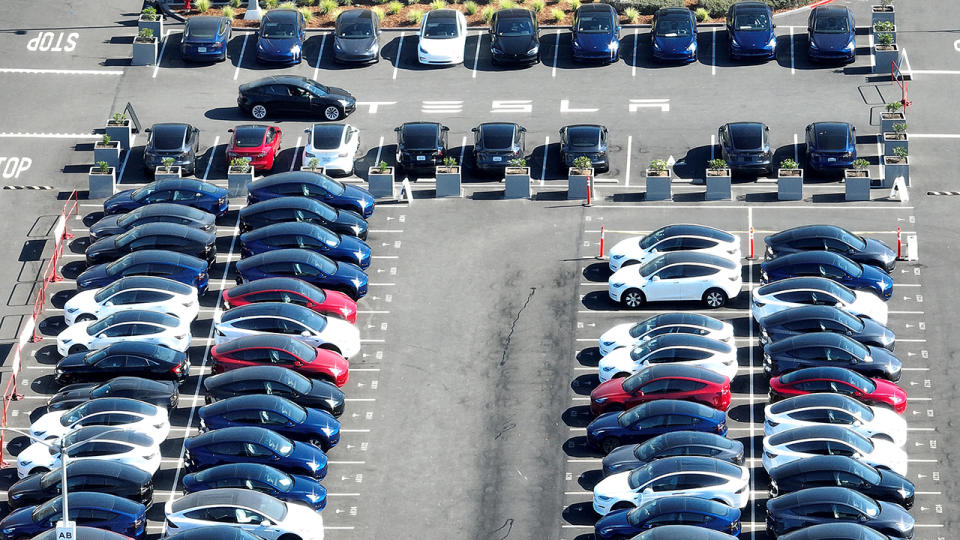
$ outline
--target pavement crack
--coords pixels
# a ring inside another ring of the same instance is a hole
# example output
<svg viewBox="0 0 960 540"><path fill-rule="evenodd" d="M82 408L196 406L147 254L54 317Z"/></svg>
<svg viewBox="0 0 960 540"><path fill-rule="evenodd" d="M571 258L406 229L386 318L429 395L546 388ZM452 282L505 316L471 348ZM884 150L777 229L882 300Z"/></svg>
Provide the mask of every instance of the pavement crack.
<svg viewBox="0 0 960 540"><path fill-rule="evenodd" d="M531 287L530 292L526 300L517 313L513 321L509 332L506 338L502 354L501 361L499 362L499 366L503 367L506 363L510 345L516 326L522 313L526 308L536 292L536 287Z"/></svg>

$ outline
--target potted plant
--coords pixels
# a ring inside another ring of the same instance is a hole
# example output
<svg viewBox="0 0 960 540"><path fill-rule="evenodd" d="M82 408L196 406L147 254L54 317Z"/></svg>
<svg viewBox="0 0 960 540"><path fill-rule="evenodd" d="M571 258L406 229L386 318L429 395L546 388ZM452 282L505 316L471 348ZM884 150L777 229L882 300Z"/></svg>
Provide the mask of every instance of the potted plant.
<svg viewBox="0 0 960 540"><path fill-rule="evenodd" d="M255 171L251 164L247 159L238 157L231 160L228 166L228 196L232 198L235 197L245 197L248 193L248 187L254 178Z"/></svg>
<svg viewBox="0 0 960 540"><path fill-rule="evenodd" d="M114 193L116 180L115 168L110 166L108 162L104 161L99 161L95 166L90 168L88 178L89 198L94 199L111 197Z"/></svg>
<svg viewBox="0 0 960 540"><path fill-rule="evenodd" d="M386 161L381 161L375 166L368 168L368 188L372 195L378 198L385 197L396 198L394 168L389 166Z"/></svg>
<svg viewBox="0 0 960 540"><path fill-rule="evenodd" d="M892 186L896 177L903 177L906 185L910 186L909 175L909 164L908 151L906 147L898 147L893 150L893 155L887 155L883 156L884 164L884 180L882 187L888 188Z"/></svg>
<svg viewBox="0 0 960 540"><path fill-rule="evenodd" d="M885 32L875 34L874 52L875 63L873 67L873 73L886 74L891 74L891 64L899 59L899 51L898 46L894 41L893 33Z"/></svg>
<svg viewBox="0 0 960 540"><path fill-rule="evenodd" d="M443 164L436 167L436 197L458 197L462 196L461 189L461 175L460 168L455 158L448 156L443 159Z"/></svg>
<svg viewBox="0 0 960 540"><path fill-rule="evenodd" d="M105 128L105 133L110 139L119 143L121 149L126 150L130 150L132 139L132 128L130 120L122 113L114 113L111 118L107 121Z"/></svg>
<svg viewBox="0 0 960 540"><path fill-rule="evenodd" d="M653 159L650 163L645 172L646 176L646 193L645 197L647 201L660 200L668 200L672 199L672 189L669 168L666 160L660 159Z"/></svg>
<svg viewBox="0 0 960 540"><path fill-rule="evenodd" d="M584 199L588 198L588 191L590 188L590 183L595 171L591 160L586 156L579 156L573 160L573 166L568 168L568 182L567 199Z"/></svg>
<svg viewBox="0 0 960 540"><path fill-rule="evenodd" d="M895 23L895 12L894 7L892 4L892 0L880 0L880 5L872 5L872 17L871 24L874 25L878 22L886 22Z"/></svg>
<svg viewBox="0 0 960 540"><path fill-rule="evenodd" d="M94 148L94 163L106 162L111 167L119 167L120 145L118 141L114 141L109 135L104 134L101 140L95 143Z"/></svg>
<svg viewBox="0 0 960 540"><path fill-rule="evenodd" d="M901 123L905 123L905 115L903 111L903 106L901 102L890 102L885 105L885 112L881 112L881 133L892 132L894 124Z"/></svg>
<svg viewBox="0 0 960 540"><path fill-rule="evenodd" d="M152 30L148 28L140 30L133 43L133 54L131 64L136 66L151 65L156 64L158 49L158 39Z"/></svg>
<svg viewBox="0 0 960 540"><path fill-rule="evenodd" d="M909 137L906 131L907 127L906 123L897 123L892 126L893 131L883 133L883 143L884 155L893 155L894 149L899 147L908 148Z"/></svg>
<svg viewBox="0 0 960 540"><path fill-rule="evenodd" d="M876 21L871 28L876 40L877 36L882 33L887 33L891 35L894 43L896 43L896 27L892 21Z"/></svg>
<svg viewBox="0 0 960 540"><path fill-rule="evenodd" d="M727 163L722 159L713 159L708 161L706 172L706 187L705 200L727 200L731 199L731 170L727 167Z"/></svg>
<svg viewBox="0 0 960 540"><path fill-rule="evenodd" d="M138 31L145 29L150 29L153 33L154 36L163 37L163 16L157 12L156 8L152 6L148 6L142 10L138 20Z"/></svg>
<svg viewBox="0 0 960 540"><path fill-rule="evenodd" d="M524 158L516 158L510 160L505 168L504 173L505 188L504 195L505 198L530 198L530 192L531 172Z"/></svg>
<svg viewBox="0 0 960 540"><path fill-rule="evenodd" d="M778 200L802 200L803 171L799 167L798 163L792 159L785 159L780 164L778 171Z"/></svg>
<svg viewBox="0 0 960 540"><path fill-rule="evenodd" d="M156 167L155 172L155 180L172 179L181 178L181 166L174 166L174 158L167 157L161 160L162 164Z"/></svg>
<svg viewBox="0 0 960 540"><path fill-rule="evenodd" d="M844 169L845 195L845 200L854 201L870 200L871 180L869 176L869 162L865 159L860 158L853 161L850 169Z"/></svg>

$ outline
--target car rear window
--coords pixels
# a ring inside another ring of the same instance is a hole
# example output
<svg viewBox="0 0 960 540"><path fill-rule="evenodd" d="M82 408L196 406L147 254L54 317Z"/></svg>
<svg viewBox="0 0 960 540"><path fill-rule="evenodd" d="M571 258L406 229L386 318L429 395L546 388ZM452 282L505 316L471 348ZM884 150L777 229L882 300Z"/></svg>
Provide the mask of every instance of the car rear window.
<svg viewBox="0 0 960 540"><path fill-rule="evenodd" d="M342 138L343 128L340 126L333 126L319 125L314 127L311 140L314 148L320 150L335 149L339 148Z"/></svg>
<svg viewBox="0 0 960 540"><path fill-rule="evenodd" d="M421 125L419 126L406 126L402 131L401 135L404 146L409 150L417 150L424 149L431 150L436 148L438 144L438 131L435 125Z"/></svg>
<svg viewBox="0 0 960 540"><path fill-rule="evenodd" d="M732 143L734 148L743 149L756 149L762 147L762 128L758 125L742 126L744 125L732 125L729 131Z"/></svg>
<svg viewBox="0 0 960 540"><path fill-rule="evenodd" d="M200 21L192 20L188 20L186 31L186 39L207 39L212 38L216 35L219 24L219 20Z"/></svg>
<svg viewBox="0 0 960 540"><path fill-rule="evenodd" d="M503 149L512 147L513 135L513 130L512 126L497 126L495 127L484 127L481 132L482 142L485 147L491 149Z"/></svg>
<svg viewBox="0 0 960 540"><path fill-rule="evenodd" d="M168 150L179 149L182 147L185 136L185 127L162 127L153 129L153 144L155 149L160 150Z"/></svg>
<svg viewBox="0 0 960 540"><path fill-rule="evenodd" d="M845 128L841 127L832 127L828 128L820 127L815 131L817 145L823 150L847 150L847 133Z"/></svg>
<svg viewBox="0 0 960 540"><path fill-rule="evenodd" d="M574 147L589 148L597 148L600 144L600 130L592 127L580 127L578 128L571 128L567 129L567 140L569 145Z"/></svg>
<svg viewBox="0 0 960 540"><path fill-rule="evenodd" d="M261 127L254 127L241 127L236 129L234 135L236 147L241 147L245 148L254 147L258 147L263 145L265 128Z"/></svg>

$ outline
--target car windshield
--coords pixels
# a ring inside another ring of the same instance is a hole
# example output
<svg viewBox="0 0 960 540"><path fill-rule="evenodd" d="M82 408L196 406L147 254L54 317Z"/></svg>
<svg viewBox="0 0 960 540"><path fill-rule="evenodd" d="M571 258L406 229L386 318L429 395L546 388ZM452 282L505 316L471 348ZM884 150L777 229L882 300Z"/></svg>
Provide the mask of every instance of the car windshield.
<svg viewBox="0 0 960 540"><path fill-rule="evenodd" d="M815 129L815 137L816 143L820 150L833 151L837 151L846 150L848 146L848 129L844 126L835 126L825 127L817 126Z"/></svg>
<svg viewBox="0 0 960 540"><path fill-rule="evenodd" d="M437 125L423 125L405 126L401 131L401 141L406 150L435 150L438 145L439 133Z"/></svg>
<svg viewBox="0 0 960 540"><path fill-rule="evenodd" d="M430 17L425 25L423 33L423 37L431 39L451 39L458 37L458 29L456 21L453 17Z"/></svg>
<svg viewBox="0 0 960 540"><path fill-rule="evenodd" d="M267 473L267 482L277 487L280 491L289 492L293 486L294 482L291 476L278 470L274 469Z"/></svg>
<svg viewBox="0 0 960 540"><path fill-rule="evenodd" d="M481 138L482 146L488 149L507 149L512 147L513 139L513 126L498 126L494 127L488 126L481 128Z"/></svg>
<svg viewBox="0 0 960 540"><path fill-rule="evenodd" d="M186 26L185 37L187 39L210 39L216 36L218 28L220 24L219 20L204 20L200 21L195 19L188 19L188 22Z"/></svg>
<svg viewBox="0 0 960 540"><path fill-rule="evenodd" d="M59 467L44 474L43 475L40 480L40 488L46 491L60 484L62 476L62 472L60 467Z"/></svg>
<svg viewBox="0 0 960 540"><path fill-rule="evenodd" d="M670 235L670 225L656 230L640 239L639 247L643 249L648 249Z"/></svg>
<svg viewBox="0 0 960 540"><path fill-rule="evenodd" d="M757 149L762 147L762 126L753 124L751 125L731 125L729 129L730 136L733 147L739 149Z"/></svg>
<svg viewBox="0 0 960 540"><path fill-rule="evenodd" d="M292 402L282 404L281 412L296 424L303 424L307 418L307 413L306 409Z"/></svg>
<svg viewBox="0 0 960 540"><path fill-rule="evenodd" d="M849 493L848 503L852 506L868 516L877 517L880 511L878 503L871 498L857 492Z"/></svg>
<svg viewBox="0 0 960 540"><path fill-rule="evenodd" d="M278 454L285 457L290 455L292 453L294 446L292 442L284 437L276 434L271 434L271 436L265 437L263 443Z"/></svg>
<svg viewBox="0 0 960 540"><path fill-rule="evenodd" d="M734 28L739 31L751 31L766 30L770 28L770 21L766 13L761 11L751 12L742 14L738 14L735 18Z"/></svg>
<svg viewBox="0 0 960 540"><path fill-rule="evenodd" d="M372 37L374 33L372 24L368 22L355 22L342 25L338 33L338 38L351 39L362 39Z"/></svg>
<svg viewBox="0 0 960 540"><path fill-rule="evenodd" d="M863 238L848 231L842 228L839 232L841 240L851 246L857 250L862 250L866 248L866 242Z"/></svg>
<svg viewBox="0 0 960 540"><path fill-rule="evenodd" d="M245 126L236 129L234 135L234 146L240 148L245 148L258 147L263 145L266 128L258 126Z"/></svg>
<svg viewBox="0 0 960 540"><path fill-rule="evenodd" d="M625 427L634 425L643 418L642 414L645 407L635 407L620 414L618 418L618 422L621 427Z"/></svg>
<svg viewBox="0 0 960 540"><path fill-rule="evenodd" d="M843 271L854 277L859 277L863 272L863 266L845 257L836 257L836 261L835 264Z"/></svg>
<svg viewBox="0 0 960 540"><path fill-rule="evenodd" d="M635 491L648 483L652 480L652 475L649 467L641 467L630 472L627 479L630 489Z"/></svg>
<svg viewBox="0 0 960 540"><path fill-rule="evenodd" d="M816 33L839 34L847 33L849 31L848 26L847 17L843 15L830 15L828 16L822 16L817 18L814 30Z"/></svg>
<svg viewBox="0 0 960 540"><path fill-rule="evenodd" d="M639 270L641 276L646 278L647 277L663 268L668 262L668 257L661 256L646 264L642 266Z"/></svg>
<svg viewBox="0 0 960 540"><path fill-rule="evenodd" d="M645 370L630 376L623 380L622 385L623 390L627 392L633 392L654 378L650 373L651 369L645 369Z"/></svg>
<svg viewBox="0 0 960 540"><path fill-rule="evenodd" d="M181 126L175 127L165 127L159 128L155 127L152 133L152 142L154 150L177 150L181 148L185 138L185 128Z"/></svg>
<svg viewBox="0 0 960 540"><path fill-rule="evenodd" d="M112 296L117 292L123 288L125 284L121 279L98 291L94 296L94 302L101 303Z"/></svg>
<svg viewBox="0 0 960 540"><path fill-rule="evenodd" d="M293 21L288 22L284 21L265 20L262 24L261 33L261 37L269 39L285 39L294 38L296 35L296 25Z"/></svg>
<svg viewBox="0 0 960 540"><path fill-rule="evenodd" d="M155 185L151 183L143 187L136 190L131 193L131 198L134 200L140 200L144 197L149 195L156 191L157 189Z"/></svg>
<svg viewBox="0 0 960 540"><path fill-rule="evenodd" d="M525 18L502 19L497 26L497 35L504 37L512 37L529 36L533 34L533 26L530 20Z"/></svg>
<svg viewBox="0 0 960 540"><path fill-rule="evenodd" d="M32 521L37 524L44 523L50 519L55 515L63 513L61 512L62 497L59 496L41 505L36 507L32 513Z"/></svg>
<svg viewBox="0 0 960 540"><path fill-rule="evenodd" d="M345 186L339 181L324 175L318 175L317 180L323 187L327 191L334 195L339 196L343 194L345 190Z"/></svg>
<svg viewBox="0 0 960 540"><path fill-rule="evenodd" d="M612 29L612 21L609 14L599 13L586 13L580 15L577 26L576 31L580 33L610 33Z"/></svg>
<svg viewBox="0 0 960 540"><path fill-rule="evenodd" d="M106 349L102 349L88 354L84 358L84 363L87 365L94 365L102 359L106 357L108 353Z"/></svg>
<svg viewBox="0 0 960 540"><path fill-rule="evenodd" d="M341 126L315 125L311 135L311 143L314 148L318 150L328 150L339 149L341 142L344 128Z"/></svg>
<svg viewBox="0 0 960 540"><path fill-rule="evenodd" d="M105 330L113 325L115 323L110 318L106 318L98 321L90 325L87 329L87 333L92 336L97 334Z"/></svg>
<svg viewBox="0 0 960 540"><path fill-rule="evenodd" d="M692 33L688 19L684 17L668 17L662 19L657 22L657 36L664 37L689 37Z"/></svg>

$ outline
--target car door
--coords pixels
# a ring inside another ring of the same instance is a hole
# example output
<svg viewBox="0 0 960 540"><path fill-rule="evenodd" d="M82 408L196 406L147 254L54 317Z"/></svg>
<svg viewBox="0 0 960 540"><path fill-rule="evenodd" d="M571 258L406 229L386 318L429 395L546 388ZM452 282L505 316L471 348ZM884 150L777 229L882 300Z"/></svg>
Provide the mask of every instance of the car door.
<svg viewBox="0 0 960 540"><path fill-rule="evenodd" d="M687 300L700 300L705 292L712 287L716 286L715 277L717 273L717 269L708 266L698 265L681 265L682 277L680 284L682 299Z"/></svg>
<svg viewBox="0 0 960 540"><path fill-rule="evenodd" d="M682 295L680 283L683 275L681 265L673 265L662 269L651 276L649 281L644 286L643 291L648 301L664 301L679 300Z"/></svg>

